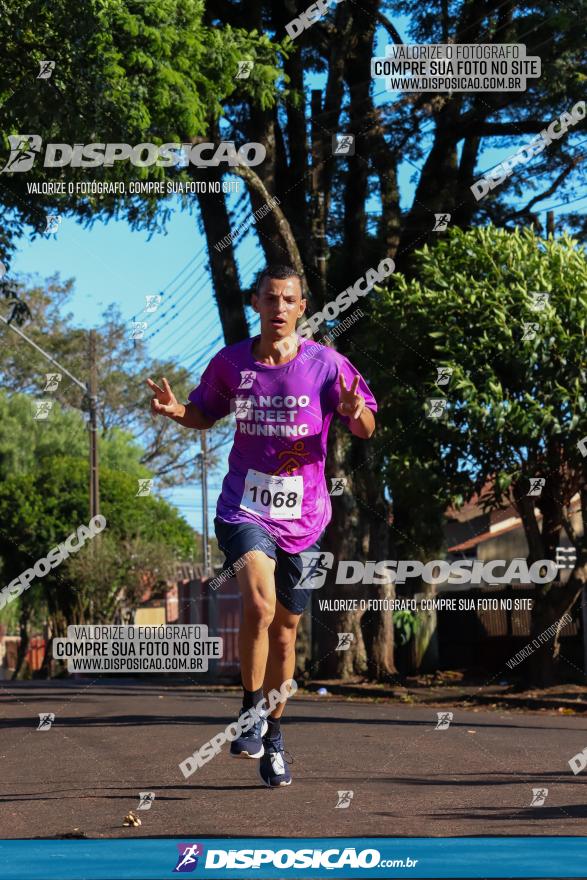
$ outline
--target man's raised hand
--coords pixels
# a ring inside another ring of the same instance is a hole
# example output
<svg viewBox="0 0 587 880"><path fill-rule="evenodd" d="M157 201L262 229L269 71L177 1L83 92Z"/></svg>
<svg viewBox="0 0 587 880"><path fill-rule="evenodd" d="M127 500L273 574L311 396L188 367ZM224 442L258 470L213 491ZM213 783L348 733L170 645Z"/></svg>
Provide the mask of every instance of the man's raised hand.
<svg viewBox="0 0 587 880"><path fill-rule="evenodd" d="M355 376L350 389L346 385L343 374L339 372L340 400L337 410L342 416L348 416L354 419L358 419L365 408L365 400L361 395L356 393L359 383L359 376Z"/></svg>
<svg viewBox="0 0 587 880"><path fill-rule="evenodd" d="M154 393L151 403L151 411L154 416L158 414L172 417L178 415L179 405L166 378L161 379L162 387L156 384L152 379L148 378L147 383Z"/></svg>

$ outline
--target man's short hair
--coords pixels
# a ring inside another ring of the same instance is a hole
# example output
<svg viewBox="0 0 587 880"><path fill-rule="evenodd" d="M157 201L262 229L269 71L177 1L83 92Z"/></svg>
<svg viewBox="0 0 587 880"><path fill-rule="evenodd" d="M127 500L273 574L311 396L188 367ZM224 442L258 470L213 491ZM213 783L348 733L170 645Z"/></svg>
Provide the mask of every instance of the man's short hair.
<svg viewBox="0 0 587 880"><path fill-rule="evenodd" d="M278 279L283 280L292 277L298 278L302 293L302 298L305 298L304 289L303 276L291 266L286 264L274 264L267 267L258 274L255 289L255 293L259 295L263 280L266 278Z"/></svg>

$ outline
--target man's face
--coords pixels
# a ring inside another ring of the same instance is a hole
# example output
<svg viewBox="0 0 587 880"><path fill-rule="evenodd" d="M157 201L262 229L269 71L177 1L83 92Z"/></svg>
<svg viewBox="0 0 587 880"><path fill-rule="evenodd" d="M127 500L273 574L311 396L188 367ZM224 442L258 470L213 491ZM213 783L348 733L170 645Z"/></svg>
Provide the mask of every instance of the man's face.
<svg viewBox="0 0 587 880"><path fill-rule="evenodd" d="M284 279L264 278L258 295L252 295L252 305L254 310L259 313L261 321L261 331L263 336L276 340L281 339L293 334L298 320L304 312L306 307L306 301L303 297L299 279L294 276Z"/></svg>

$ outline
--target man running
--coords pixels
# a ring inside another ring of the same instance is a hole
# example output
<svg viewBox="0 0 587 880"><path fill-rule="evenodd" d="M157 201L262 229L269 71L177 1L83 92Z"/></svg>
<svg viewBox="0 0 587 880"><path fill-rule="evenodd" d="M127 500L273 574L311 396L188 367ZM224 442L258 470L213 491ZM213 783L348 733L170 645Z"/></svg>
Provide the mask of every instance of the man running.
<svg viewBox="0 0 587 880"><path fill-rule="evenodd" d="M302 584L302 551L318 551L320 541L332 514L324 473L328 430L335 412L355 435L368 440L375 428L376 402L362 377L346 358L333 349L297 337L296 324L307 309L300 276L292 267L279 265L267 268L260 274L251 304L260 317L260 336L225 347L213 357L185 405L178 403L166 379L161 380L162 387L147 379L154 393L151 412L169 417L185 427L203 430L234 411L237 426L215 518L216 536L226 558L225 568L246 557L235 573L242 598L239 650L244 703L239 715L258 705L272 688L277 690L294 675L296 631L312 589ZM231 744L232 756L258 759L262 782L271 787L290 785L292 776L284 758L284 744L280 726L284 703L280 703Z"/></svg>

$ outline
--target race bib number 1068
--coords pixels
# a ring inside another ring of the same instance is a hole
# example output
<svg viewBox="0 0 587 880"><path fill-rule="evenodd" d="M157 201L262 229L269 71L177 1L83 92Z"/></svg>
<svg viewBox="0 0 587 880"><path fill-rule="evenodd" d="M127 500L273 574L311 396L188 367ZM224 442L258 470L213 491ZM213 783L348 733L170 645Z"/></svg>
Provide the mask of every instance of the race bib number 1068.
<svg viewBox="0 0 587 880"><path fill-rule="evenodd" d="M245 510L273 519L300 519L302 514L301 509L303 497L303 476L275 476L249 469L245 481L243 496L240 507Z"/></svg>

